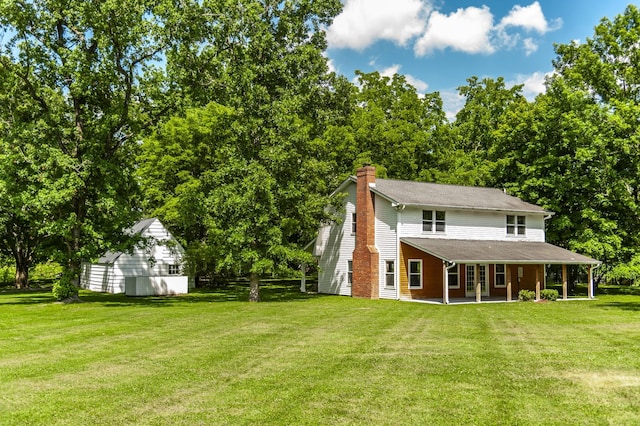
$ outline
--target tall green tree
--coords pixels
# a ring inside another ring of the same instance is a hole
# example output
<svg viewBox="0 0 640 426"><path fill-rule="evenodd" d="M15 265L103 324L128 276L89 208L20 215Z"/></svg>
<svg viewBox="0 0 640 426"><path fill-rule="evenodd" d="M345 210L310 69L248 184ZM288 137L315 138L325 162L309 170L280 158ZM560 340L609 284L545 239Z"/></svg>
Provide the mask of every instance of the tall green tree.
<svg viewBox="0 0 640 426"><path fill-rule="evenodd" d="M637 230L640 219L640 153L638 80L640 61L640 14L636 6L628 6L624 13L611 20L605 18L595 29L594 37L581 44L557 45L556 74L547 84L547 93L539 97L530 107L519 106L509 111L495 135L498 141L492 153L493 158L499 158L495 174L499 182L525 198L557 212L548 224L548 240L605 261L603 271L611 278L639 279L640 275L640 235Z"/></svg>
<svg viewBox="0 0 640 426"><path fill-rule="evenodd" d="M42 259L51 253L47 250L53 243L51 224L55 217L55 212L70 201L70 194L64 190L65 175L70 171L64 162L64 158L57 149L41 142L47 141L49 128L40 115L38 109L23 82L16 78L17 71L11 67L18 67L5 58L0 63L0 253L14 260L15 268L15 287L20 288L29 287L29 270L35 261Z"/></svg>
<svg viewBox="0 0 640 426"><path fill-rule="evenodd" d="M640 127L639 123L640 111L640 9L635 5L629 5L623 12L612 19L604 18L595 28L593 37L581 44L577 43L556 46L557 57L554 64L561 80L573 90L581 90L593 101L608 111L609 121L599 125L613 128L607 151L601 158L602 163L611 165L606 172L610 179L607 197L610 201L609 209L618 227L617 233L623 241L617 260L605 269L610 277L636 280L640 279L640 235L636 230L640 222Z"/></svg>
<svg viewBox="0 0 640 426"><path fill-rule="evenodd" d="M609 160L615 134L615 129L607 110L601 106L592 102L585 93L567 88L560 79L548 86L546 94L539 96L533 104L523 104L511 109L494 135L497 141L489 154L496 160L493 172L497 185L503 186L511 193L556 212L547 224L547 239L551 242L607 262L615 261L618 251L622 246L625 231L619 227L612 207L618 204L610 192L617 184L612 174L614 162Z"/></svg>
<svg viewBox="0 0 640 426"><path fill-rule="evenodd" d="M250 300L259 301L259 278L291 268L309 257L301 248L310 238L324 214L328 191L323 161L315 156L314 139L324 131L327 120L333 119L333 107L339 105L323 52L327 48L323 29L340 10L342 4L338 0L279 2L250 0L230 1L204 0L196 16L203 19L188 31L189 42L179 43L166 57L172 78L183 88L183 94L196 109L186 114L186 118L169 124L184 129L185 141L193 147L194 157L165 174L175 173L181 181L175 186L166 188L179 199L187 190L207 207L207 215L188 221L193 227L189 232L192 238L206 238L206 247L216 247L218 268L231 268L249 273L251 283ZM144 144L142 161L147 162L159 148L171 142L164 136L172 131L165 128ZM171 208L160 199L149 205L160 214L182 216L181 207ZM189 115L206 115L207 128L190 119ZM200 160L203 166L190 171L187 165ZM221 120L231 132L223 131L215 124ZM144 187L164 185L147 179ZM197 152L207 152L198 158Z"/></svg>
<svg viewBox="0 0 640 426"><path fill-rule="evenodd" d="M65 264L67 281L77 277L81 260L92 257L122 239L122 229L136 220L135 196L138 188L132 172L138 136L168 108L163 76L157 66L163 52L171 43L171 32L183 26L171 1L121 0L82 1L52 0L3 0L0 4L0 25L5 32L0 45L5 74L12 73L34 110L32 117L22 117L26 121L37 117L40 134L15 134L12 143L20 145L26 151L56 152L60 156L59 162L68 165L68 176L64 179L65 191L71 194L67 204L53 211L55 217L49 230L61 240L60 260ZM39 227L40 223L28 223L29 228Z"/></svg>
<svg viewBox="0 0 640 426"><path fill-rule="evenodd" d="M459 184L489 186L494 185L493 177L491 171L491 160L487 155L495 143L494 134L508 109L517 104L527 104L526 98L521 94L522 84L507 88L503 78L494 79L486 78L481 80L475 76L467 79L467 85L458 87L459 94L465 98L465 104L457 114L451 132L455 153L451 156L452 161L446 181Z"/></svg>
<svg viewBox="0 0 640 426"><path fill-rule="evenodd" d="M329 126L323 136L326 151L340 180L352 173L363 163L373 163L389 177L400 179L410 179L435 180L446 166L450 147L449 138L445 137L446 121L441 99L438 93L420 95L414 87L408 83L405 77L399 74L389 77L380 75L378 72L368 73L357 71L358 82L351 92L352 107L346 121Z"/></svg>

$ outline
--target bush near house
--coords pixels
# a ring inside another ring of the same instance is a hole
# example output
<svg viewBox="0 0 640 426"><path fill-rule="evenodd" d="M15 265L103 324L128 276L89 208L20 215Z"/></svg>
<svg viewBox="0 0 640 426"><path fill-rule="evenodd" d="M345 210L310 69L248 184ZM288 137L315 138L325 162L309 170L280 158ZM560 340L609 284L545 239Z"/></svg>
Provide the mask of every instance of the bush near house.
<svg viewBox="0 0 640 426"><path fill-rule="evenodd" d="M556 301L559 295L558 291L554 289L545 289L541 290L540 295L541 299L551 301Z"/></svg>
<svg viewBox="0 0 640 426"><path fill-rule="evenodd" d="M531 301L535 299L535 292L530 290L520 290L518 294L518 300L526 302L527 301Z"/></svg>

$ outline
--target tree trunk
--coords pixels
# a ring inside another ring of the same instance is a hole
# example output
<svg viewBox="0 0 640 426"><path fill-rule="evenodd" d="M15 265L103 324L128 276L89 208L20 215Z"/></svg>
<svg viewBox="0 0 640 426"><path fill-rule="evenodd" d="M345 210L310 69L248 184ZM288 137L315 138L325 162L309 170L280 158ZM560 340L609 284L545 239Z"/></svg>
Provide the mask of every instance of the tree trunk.
<svg viewBox="0 0 640 426"><path fill-rule="evenodd" d="M255 273L251 273L250 276L250 286L249 301L252 302L259 302L260 300L259 289L259 276Z"/></svg>
<svg viewBox="0 0 640 426"><path fill-rule="evenodd" d="M29 268L31 265L31 254L29 253L28 244L22 239L23 235L18 232L14 234L15 238L12 242L12 248L11 248L15 263L16 268L15 279L14 283L16 288L20 289L29 287Z"/></svg>
<svg viewBox="0 0 640 426"><path fill-rule="evenodd" d="M28 288L29 286L29 263L26 258L26 257L21 254L17 255L15 260L16 266L15 283L15 287L19 289Z"/></svg>

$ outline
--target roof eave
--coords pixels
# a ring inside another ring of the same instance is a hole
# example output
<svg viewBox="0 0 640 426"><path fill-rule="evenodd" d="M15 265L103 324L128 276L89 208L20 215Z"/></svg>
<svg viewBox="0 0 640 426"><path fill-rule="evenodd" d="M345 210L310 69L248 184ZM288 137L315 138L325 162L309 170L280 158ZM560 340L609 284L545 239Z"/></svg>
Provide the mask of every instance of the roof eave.
<svg viewBox="0 0 640 426"><path fill-rule="evenodd" d="M472 260L458 259L459 260L455 259L446 261L462 264L495 264L496 262L500 263L511 264L519 264L523 265L534 264L557 265L569 264L578 265L598 265L602 263L601 261L586 261L564 260L507 260L509 259L501 260L497 260L493 259L489 260L482 260L476 259ZM434 255L436 257L440 256Z"/></svg>
<svg viewBox="0 0 640 426"><path fill-rule="evenodd" d="M350 176L344 180L329 196L333 196L343 191L349 184L358 182L355 176Z"/></svg>

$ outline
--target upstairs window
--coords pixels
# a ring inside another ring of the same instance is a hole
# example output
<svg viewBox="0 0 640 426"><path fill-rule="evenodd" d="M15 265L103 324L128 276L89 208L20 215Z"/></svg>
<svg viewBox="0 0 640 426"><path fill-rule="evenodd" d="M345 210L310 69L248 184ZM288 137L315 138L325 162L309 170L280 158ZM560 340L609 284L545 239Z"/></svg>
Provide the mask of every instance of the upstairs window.
<svg viewBox="0 0 640 426"><path fill-rule="evenodd" d="M526 216L506 215L506 227L507 235L526 235Z"/></svg>
<svg viewBox="0 0 640 426"><path fill-rule="evenodd" d="M179 275L180 271L179 265L171 264L169 265L168 266L168 274L171 275Z"/></svg>
<svg viewBox="0 0 640 426"><path fill-rule="evenodd" d="M445 232L445 211L441 211L423 210L423 222L422 220L423 228L423 232Z"/></svg>

